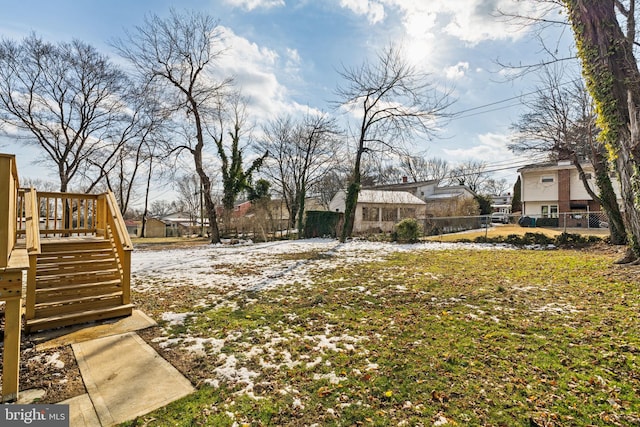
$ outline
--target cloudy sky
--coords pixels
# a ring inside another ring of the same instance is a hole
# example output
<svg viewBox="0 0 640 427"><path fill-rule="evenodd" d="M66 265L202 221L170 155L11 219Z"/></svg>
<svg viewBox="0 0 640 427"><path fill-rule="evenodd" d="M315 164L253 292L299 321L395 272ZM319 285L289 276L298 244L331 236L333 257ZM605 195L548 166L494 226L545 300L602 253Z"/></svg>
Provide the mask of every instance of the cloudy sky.
<svg viewBox="0 0 640 427"><path fill-rule="evenodd" d="M533 74L515 80L507 78L514 72L503 68L498 63L527 64L539 62L545 55L538 38L530 28L508 22L497 11L531 16L535 14L535 2L523 0L182 0L112 0L108 1L48 0L34 0L26 2L4 2L0 16L0 37L19 39L32 32L50 41L67 41L75 38L87 41L106 53L116 56L108 41L124 37L125 31L143 23L145 16L150 13L166 17L170 8L201 11L219 19L229 50L220 64L221 69L234 75L244 94L250 97L257 118L266 119L284 111L300 111L308 108L331 111L331 101L336 100L335 89L341 82L338 72L343 66L356 66L391 42L401 44L408 59L417 66L429 72L435 84L452 88L456 101L450 112L459 114L443 126L437 139L430 141L416 141L415 150L453 163L468 160L484 160L497 177L515 181L517 166L522 166L507 149L511 125L523 111L519 96L531 92L539 83ZM5 144L0 150L17 153L20 176L44 175L46 171L31 165L29 153ZM571 35L567 28L563 34L559 29L544 33L546 47L553 46L561 57L570 45Z"/></svg>

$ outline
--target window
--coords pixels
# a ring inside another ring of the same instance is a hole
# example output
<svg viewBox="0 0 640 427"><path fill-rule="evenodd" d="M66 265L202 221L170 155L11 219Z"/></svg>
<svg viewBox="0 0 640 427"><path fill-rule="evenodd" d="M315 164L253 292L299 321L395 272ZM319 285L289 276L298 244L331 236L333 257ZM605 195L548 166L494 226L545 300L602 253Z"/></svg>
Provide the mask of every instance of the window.
<svg viewBox="0 0 640 427"><path fill-rule="evenodd" d="M541 217L546 218L557 218L558 216L558 206L556 205L545 205L541 206Z"/></svg>
<svg viewBox="0 0 640 427"><path fill-rule="evenodd" d="M544 176L541 178L541 182L544 183L553 183L554 181L554 177L552 176Z"/></svg>
<svg viewBox="0 0 640 427"><path fill-rule="evenodd" d="M415 218L416 216L416 209L414 208L400 208L400 218L398 219L411 218Z"/></svg>
<svg viewBox="0 0 640 427"><path fill-rule="evenodd" d="M378 208L376 207L363 207L362 210L362 220L365 221L378 221Z"/></svg>
<svg viewBox="0 0 640 427"><path fill-rule="evenodd" d="M387 208L382 208L382 221L391 221L396 222L398 219L398 215L397 208L393 207L395 208L385 207Z"/></svg>

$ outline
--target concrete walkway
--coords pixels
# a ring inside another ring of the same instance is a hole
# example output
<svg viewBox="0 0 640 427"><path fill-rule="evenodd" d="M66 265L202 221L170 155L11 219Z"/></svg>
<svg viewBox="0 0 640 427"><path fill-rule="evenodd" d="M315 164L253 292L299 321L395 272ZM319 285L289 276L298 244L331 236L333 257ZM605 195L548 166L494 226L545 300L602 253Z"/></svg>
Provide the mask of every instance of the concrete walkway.
<svg viewBox="0 0 640 427"><path fill-rule="evenodd" d="M110 426L130 420L166 405L195 391L190 382L133 331L152 326L156 323L138 310L132 316L113 323L81 329L60 337L53 338L39 345L43 348L49 348L61 345L71 345L75 355L87 393L62 402L70 407L70 426Z"/></svg>

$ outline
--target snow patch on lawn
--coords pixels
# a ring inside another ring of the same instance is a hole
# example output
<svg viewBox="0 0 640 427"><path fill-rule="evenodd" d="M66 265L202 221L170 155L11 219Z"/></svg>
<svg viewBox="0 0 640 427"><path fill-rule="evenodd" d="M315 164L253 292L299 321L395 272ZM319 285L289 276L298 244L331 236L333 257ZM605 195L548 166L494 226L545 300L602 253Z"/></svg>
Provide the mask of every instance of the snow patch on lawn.
<svg viewBox="0 0 640 427"><path fill-rule="evenodd" d="M577 313L581 312L577 308L570 304L550 303L543 306L541 306L531 311L540 313L559 314Z"/></svg>
<svg viewBox="0 0 640 427"><path fill-rule="evenodd" d="M513 248L505 245L441 243L431 242L407 245L357 240L341 243L331 239L310 239L306 240L269 242L243 245L215 245L156 251L134 251L132 257L132 289L142 293L159 293L170 287L191 287L205 290L203 299L195 302L193 306L227 307L233 310L240 309L235 297L246 293L281 287L311 288L316 275L350 264L366 263L384 260L395 252L437 251L457 249L484 250L509 250ZM334 333L334 325L324 325L324 333L299 335L287 329L279 333L265 327L252 330L230 331L224 338L202 338L183 333L178 337L171 337L171 326L184 326L188 318L198 315L192 312L178 313L166 311L161 318L168 323L163 336L153 340L162 348L188 352L197 356L218 358L218 365L213 372L214 377L207 379L203 382L217 388L222 383L241 387L240 392L255 398L254 391L255 382L269 370L291 369L300 366L312 370L322 366L323 355L329 352L356 352L358 343L368 338ZM290 342L310 343L304 354L294 355L284 345ZM324 374L316 373L312 378L336 384L347 379L332 373ZM226 355L222 349L231 342L245 350ZM344 287L344 290L368 294L369 290L364 286ZM297 255L314 252L320 255L306 259ZM290 323L298 320L296 315L290 314L284 316ZM410 288L397 284L395 291L407 292ZM377 365L369 364L365 370L379 369ZM245 299L242 304L250 304L251 300ZM293 406L304 407L301 401Z"/></svg>
<svg viewBox="0 0 640 427"><path fill-rule="evenodd" d="M334 371L326 374L314 374L313 379L318 381L319 380L327 380L332 384L338 384L342 381L346 381L348 379L347 377L337 376Z"/></svg>
<svg viewBox="0 0 640 427"><path fill-rule="evenodd" d="M172 326L183 325L187 317L195 315L196 314L191 312L181 313L166 312L162 314L162 320L168 322L168 324Z"/></svg>

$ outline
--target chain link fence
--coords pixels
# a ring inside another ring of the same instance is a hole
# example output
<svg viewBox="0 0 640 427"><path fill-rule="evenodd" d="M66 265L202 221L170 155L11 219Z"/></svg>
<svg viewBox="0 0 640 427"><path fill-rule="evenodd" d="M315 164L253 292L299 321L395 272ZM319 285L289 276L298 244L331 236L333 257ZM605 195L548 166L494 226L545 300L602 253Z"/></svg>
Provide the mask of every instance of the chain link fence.
<svg viewBox="0 0 640 427"><path fill-rule="evenodd" d="M603 212L564 212L553 216L531 215L526 216L497 213L491 215L446 217L429 217L424 220L423 229L425 235L434 235L447 234L487 228L504 224L516 224L522 227L528 227L532 228L539 227L560 229L565 232L583 229L609 229L608 216Z"/></svg>

